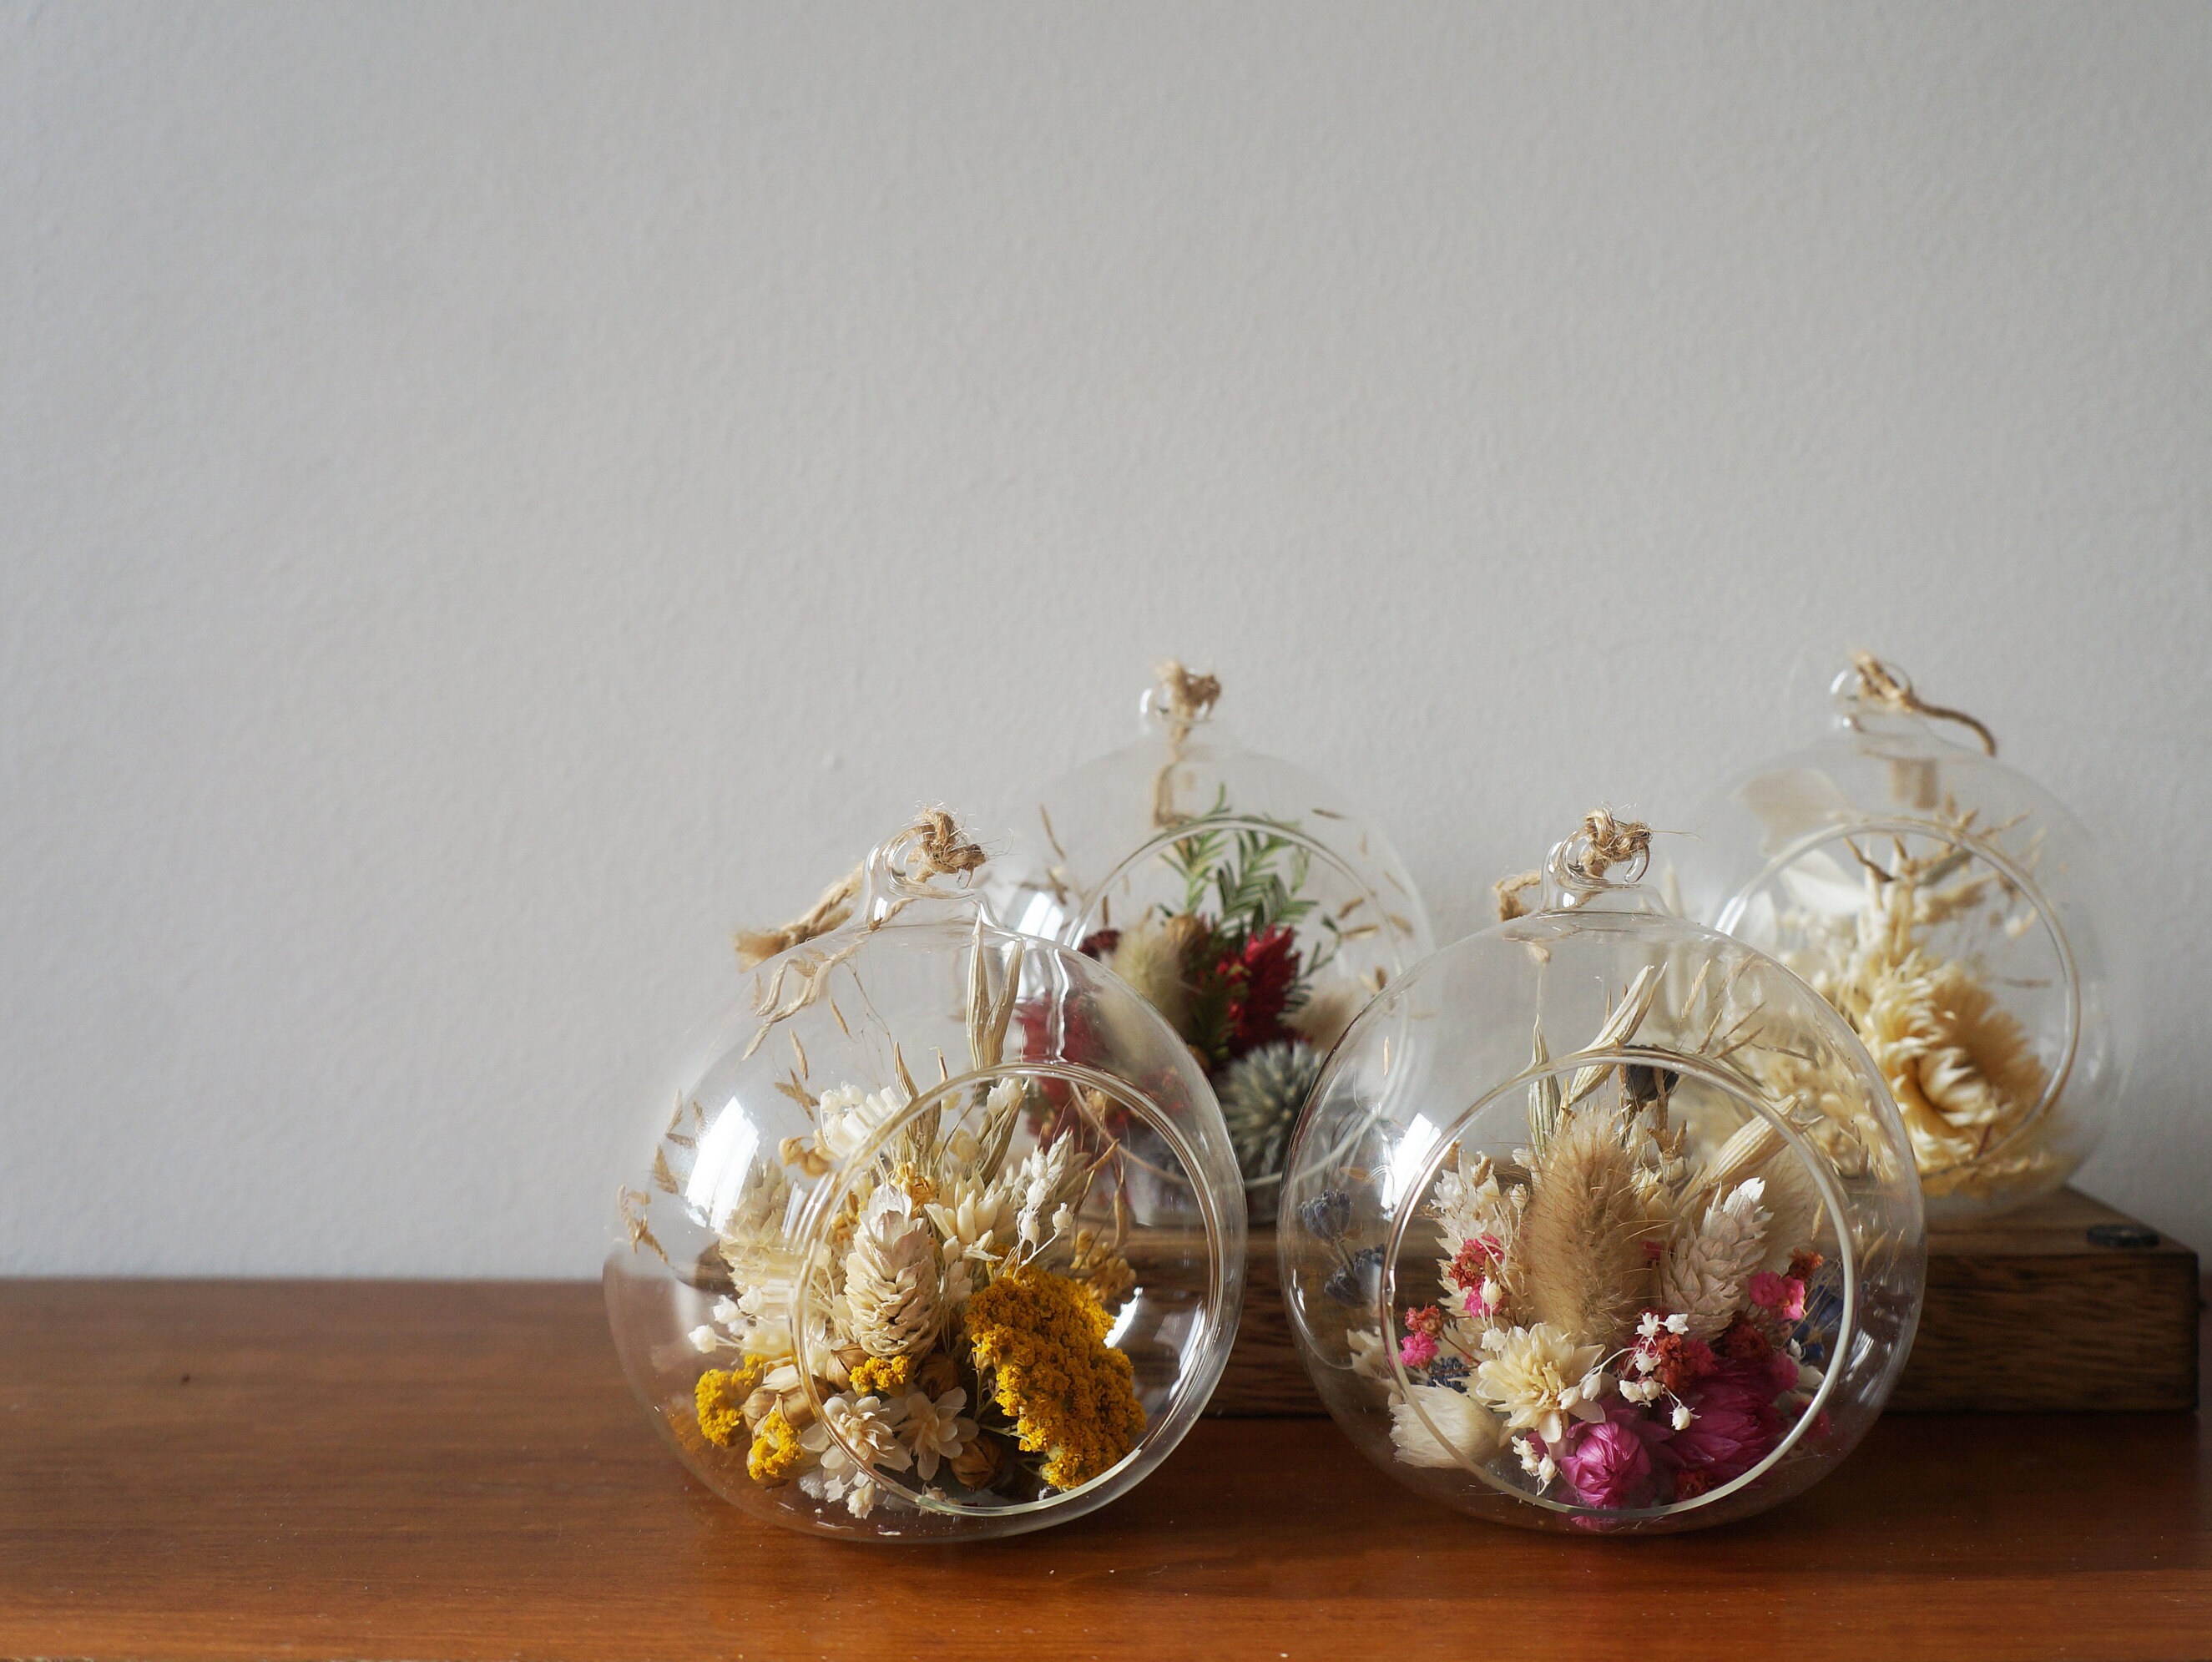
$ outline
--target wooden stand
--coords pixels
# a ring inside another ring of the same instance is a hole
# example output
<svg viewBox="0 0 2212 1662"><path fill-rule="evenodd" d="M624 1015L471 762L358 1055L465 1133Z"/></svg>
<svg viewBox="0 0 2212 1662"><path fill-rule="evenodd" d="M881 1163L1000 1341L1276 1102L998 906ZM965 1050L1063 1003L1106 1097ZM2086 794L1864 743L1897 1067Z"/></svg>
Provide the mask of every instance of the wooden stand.
<svg viewBox="0 0 2212 1662"><path fill-rule="evenodd" d="M2196 1253L2102 1204L2069 1189L1987 1226L1931 1233L1928 1294L1912 1355L1888 1407L1893 1411L2191 1411L2198 1403L2199 1268ZM1314 1416L1324 1411L1293 1348L1280 1294L1273 1230L1254 1231L1244 1307L1234 1354L1208 1413L1229 1417Z"/></svg>

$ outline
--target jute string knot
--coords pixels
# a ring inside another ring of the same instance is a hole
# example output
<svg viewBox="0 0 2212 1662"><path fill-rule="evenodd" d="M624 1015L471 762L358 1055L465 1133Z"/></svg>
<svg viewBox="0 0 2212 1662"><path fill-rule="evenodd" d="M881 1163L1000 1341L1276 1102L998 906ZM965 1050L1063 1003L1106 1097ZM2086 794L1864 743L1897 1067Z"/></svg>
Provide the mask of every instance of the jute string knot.
<svg viewBox="0 0 2212 1662"><path fill-rule="evenodd" d="M1155 667L1164 697L1164 706L1170 724L1171 743L1180 744L1187 739L1192 725L1208 717L1222 691L1217 677L1191 673L1179 661L1169 660Z"/></svg>
<svg viewBox="0 0 2212 1662"><path fill-rule="evenodd" d="M1553 849L1549 863L1550 873L1562 887L1587 895L1605 888L1625 887L1640 880L1648 864L1652 830L1642 822L1617 819L1603 808L1588 813L1579 831ZM1498 921L1503 923L1529 915L1531 908L1523 897L1541 886L1547 873L1536 868L1501 879L1492 885ZM1633 866L1626 882L1609 881L1605 874L1615 866Z"/></svg>
<svg viewBox="0 0 2212 1662"><path fill-rule="evenodd" d="M1974 734L1987 756L1995 757L1998 744L1991 730L1978 719L1960 709L1928 703L1917 696L1908 675L1862 649L1852 653L1852 664L1856 674L1860 696L1869 702L1896 712L1917 715L1931 720L1945 721L1966 727Z"/></svg>
<svg viewBox="0 0 2212 1662"><path fill-rule="evenodd" d="M931 879L940 876L965 877L985 864L988 857L983 849L963 837L951 814L940 808L923 808L914 823L885 845L886 861L906 883L926 886Z"/></svg>
<svg viewBox="0 0 2212 1662"><path fill-rule="evenodd" d="M1586 815L1581 829L1555 847L1548 862L1548 874L1562 889L1585 898L1603 890L1629 887L1641 880L1648 866L1652 831L1641 822L1615 819L1607 810L1597 809ZM1609 879L1607 873L1619 865L1632 868L1624 880Z"/></svg>
<svg viewBox="0 0 2212 1662"><path fill-rule="evenodd" d="M1581 837L1583 849L1572 857L1580 868L1595 879L1601 879L1611 866L1648 859L1652 831L1642 822L1617 820L1606 810L1597 809L1586 815Z"/></svg>
<svg viewBox="0 0 2212 1662"><path fill-rule="evenodd" d="M1192 673L1179 661L1169 660L1155 667L1159 683L1153 706L1161 711L1167 723L1169 758L1155 775L1152 794L1152 824L1160 829L1177 824L1182 817L1174 806L1173 770L1184 759L1184 749L1194 725L1208 717L1221 694L1221 683L1213 675Z"/></svg>

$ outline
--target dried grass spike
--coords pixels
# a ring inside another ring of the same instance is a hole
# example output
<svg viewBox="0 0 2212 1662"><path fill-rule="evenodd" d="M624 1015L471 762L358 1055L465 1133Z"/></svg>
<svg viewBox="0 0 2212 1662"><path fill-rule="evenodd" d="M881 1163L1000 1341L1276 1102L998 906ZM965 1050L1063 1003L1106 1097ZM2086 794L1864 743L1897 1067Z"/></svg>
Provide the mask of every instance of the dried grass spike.
<svg viewBox="0 0 2212 1662"><path fill-rule="evenodd" d="M1577 1344L1601 1344L1611 1349L1624 1342L1656 1288L1646 1244L1663 1227L1638 1190L1636 1162L1623 1137L1624 1123L1610 1111L1587 1107L1565 1113L1536 1165L1518 1242L1528 1304L1536 1320L1559 1325Z"/></svg>

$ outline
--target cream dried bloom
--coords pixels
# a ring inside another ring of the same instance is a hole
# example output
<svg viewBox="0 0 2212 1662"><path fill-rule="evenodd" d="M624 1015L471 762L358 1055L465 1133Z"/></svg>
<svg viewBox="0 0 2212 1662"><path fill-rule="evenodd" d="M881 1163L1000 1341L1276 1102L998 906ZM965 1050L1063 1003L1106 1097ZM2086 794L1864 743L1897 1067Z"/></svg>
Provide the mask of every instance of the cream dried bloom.
<svg viewBox="0 0 2212 1662"><path fill-rule="evenodd" d="M971 1175L947 1182L925 1209L950 1256L988 1262L1001 1257L1012 1243L1017 1213L1006 1190Z"/></svg>
<svg viewBox="0 0 2212 1662"><path fill-rule="evenodd" d="M889 1357L916 1354L935 1338L941 1321L938 1247L927 1221L916 1215L908 1195L887 1183L872 1194L846 1262L845 1294L853 1339L872 1356Z"/></svg>
<svg viewBox="0 0 2212 1662"><path fill-rule="evenodd" d="M1498 1415L1468 1396L1443 1385L1415 1385L1410 1399L1392 1403L1392 1437L1397 1459L1412 1465L1445 1468L1486 1459L1499 1448L1503 1434Z"/></svg>
<svg viewBox="0 0 2212 1662"><path fill-rule="evenodd" d="M934 1478L940 1461L956 1461L978 1434L977 1423L960 1412L968 1405L965 1389L955 1388L933 1399L925 1392L912 1393L905 1400L901 1436L913 1455L915 1470L925 1482Z"/></svg>
<svg viewBox="0 0 2212 1662"><path fill-rule="evenodd" d="M1601 1398L1607 1381L1596 1370L1606 1352L1601 1344L1576 1345L1565 1331L1549 1324L1540 1323L1532 1327L1489 1330L1482 1340L1487 1354L1473 1375L1474 1391L1486 1403L1503 1414L1512 1431L1533 1430L1548 1445L1563 1439L1571 1419L1595 1423L1606 1418Z"/></svg>
<svg viewBox="0 0 2212 1662"><path fill-rule="evenodd" d="M869 1093L848 1084L823 1093L817 1109L815 1146L820 1155L834 1163L849 1158L908 1105L905 1093L893 1087Z"/></svg>
<svg viewBox="0 0 2212 1662"><path fill-rule="evenodd" d="M862 1484L867 1485L865 1504L872 1507L874 1499L872 1473L876 1470L906 1470L912 1465L912 1457L897 1435L896 1410L872 1395L855 1399L841 1393L824 1401L821 1419L800 1435L801 1447L817 1460L820 1498L833 1501L846 1500L854 1516L866 1516L865 1511L852 1507L848 1494Z"/></svg>

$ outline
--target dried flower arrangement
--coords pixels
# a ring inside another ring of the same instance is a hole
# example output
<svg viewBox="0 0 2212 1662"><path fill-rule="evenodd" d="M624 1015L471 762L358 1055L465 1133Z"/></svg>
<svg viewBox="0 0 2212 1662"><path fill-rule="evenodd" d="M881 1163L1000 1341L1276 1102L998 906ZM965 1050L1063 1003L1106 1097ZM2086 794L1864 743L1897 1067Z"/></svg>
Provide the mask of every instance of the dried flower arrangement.
<svg viewBox="0 0 2212 1662"><path fill-rule="evenodd" d="M1316 996L1316 977L1328 966L1348 930L1375 927L1321 913L1305 893L1312 858L1295 825L1233 815L1224 797L1207 813L1177 822L1179 834L1164 856L1183 886L1179 905L1156 904L1132 924L1096 931L1082 941L1080 950L1105 962L1175 1026L1213 1084L1246 1181L1277 1175L1288 1135L1319 1071L1322 1057L1352 1014L1346 996ZM1297 928L1310 918L1319 943L1301 951Z"/></svg>
<svg viewBox="0 0 2212 1662"><path fill-rule="evenodd" d="M1035 832L1017 834L1022 856L1001 868L996 900L1003 914L1108 965L1170 1021L1206 1075L1224 1110L1254 1220L1273 1218L1286 1141L1327 1053L1370 995L1429 950L1426 916L1387 842L1334 801L1326 785L1288 764L1243 749L1207 725L1222 691L1218 680L1168 661L1145 699L1144 738L1048 785L1036 809Z"/></svg>
<svg viewBox="0 0 2212 1662"><path fill-rule="evenodd" d="M1689 1128L1674 1109L1681 1076L1656 1063L1597 1062L1565 1075L1553 1069L1540 1028L1534 1047L1526 1145L1502 1161L1461 1147L1449 1154L1427 1207L1437 1231L1438 1300L1401 1311L1396 1357L1411 1391L1400 1391L1381 1330L1352 1332L1353 1371L1389 1390L1395 1458L1408 1465L1481 1467L1511 1487L1591 1508L1627 1511L1688 1501L1750 1472L1768 1457L1814 1399L1841 1307L1839 1279L1814 1245L1823 1210L1817 1188L1765 1119L1749 1119L1702 1160L1691 1159ZM1343 1304L1372 1309L1380 1292L1381 1249L1352 1250L1353 1195L1332 1189L1299 1207L1299 1225L1339 1257L1326 1291ZM1771 1049L1756 1010L1732 1011L1723 981L1688 1053L1753 1085L1764 1063L1738 1054ZM1646 967L1627 989L1589 1050L1662 1046L1639 1035L1660 996L1662 972ZM1691 1016L1709 988L1702 969L1669 1029L1698 1032ZM1808 1102L1793 1115L1809 1131L1823 1111Z"/></svg>
<svg viewBox="0 0 2212 1662"><path fill-rule="evenodd" d="M976 1080L929 1107L890 1036L890 1081L814 1091L805 1048L792 1030L793 1066L775 1088L807 1115L811 1134L783 1137L772 1160L750 1164L736 1200L720 1214L709 1279L725 1289L689 1342L714 1364L697 1377L692 1408L699 1436L716 1449L743 1452L748 1478L865 1518L913 1504L880 1480L891 1473L928 1500L1000 1505L1081 1487L1112 1468L1134 1448L1147 1423L1130 1358L1109 1341L1137 1281L1124 1254L1127 1160L1104 1096L1004 1065L1026 950L1017 940L998 971L978 914L969 934L962 1024ZM848 1038L853 1030L830 989L830 971L852 965L874 931L915 901L943 898L930 880L971 874L985 858L941 810L930 810L885 848L892 899L835 950L816 939L846 922L867 885L866 866L832 888L808 914L782 929L740 936L739 954L750 965L784 954L756 989L754 1054L777 1025L821 1001ZM695 1164L706 1114L696 1101L680 1104L653 1163L654 1185L677 1196ZM642 1192L624 1193L633 1244L659 1249L641 1221ZM1084 1220L1093 1198L1112 1206L1109 1233ZM1016 1160L1018 1130L1048 1127ZM939 1050L939 1092L952 1082ZM1044 1112L1048 1093L1067 1111Z"/></svg>
<svg viewBox="0 0 2212 1662"><path fill-rule="evenodd" d="M1941 955L1928 941L1930 928L1983 907L1992 909L1995 926L2014 937L2033 922L2014 890L1995 868L1972 868L1972 855L1958 848L1915 854L1900 837L1872 850L1850 843L1864 879L1850 914L1809 912L1802 919L1801 944L1783 955L1850 1021L1887 1079L1911 1134L1925 1191L1933 1196L2039 1184L2056 1173L2057 1160L2043 1139L2058 1128L2046 1115L2034 1139L2019 1136L2045 1102L2050 1076L2021 1022L1997 1001L1986 971L1971 959ZM1972 835L1972 817L1954 813L1955 835Z"/></svg>
<svg viewBox="0 0 2212 1662"><path fill-rule="evenodd" d="M1729 812L1747 811L1760 832L1759 887L1729 894L1721 927L1750 934L1813 985L1850 1025L1884 1075L1907 1126L1926 1196L1976 1211L2054 1187L2081 1155L2083 1126L2061 1110L2061 1089L2086 1083L2074 1074L2082 1010L2073 946L2044 891L2047 852L2083 882L2078 850L2069 862L2064 815L2031 783L1995 764L1996 741L1988 727L1968 714L1923 702L1903 673L1863 652L1834 685L1843 738L1763 770L1735 787ZM1928 725L1941 721L1971 732L1981 753L1943 742Z"/></svg>
<svg viewBox="0 0 2212 1662"><path fill-rule="evenodd" d="M878 1473L907 1473L933 1499L1033 1498L1048 1489L1073 1489L1109 1469L1133 1448L1146 1423L1128 1358L1107 1340L1135 1278L1115 1244L1076 1220L1102 1174L1111 1181L1119 1144L1066 1135L1009 1164L1009 1143L1024 1112L1027 1081L1012 1077L975 1093L976 1129L942 1129L938 1114L911 1118L878 1148L829 1223L826 1251L809 1257L793 1249L785 1226L793 1186L781 1172L754 1185L724 1224L719 1249L732 1285L690 1340L719 1364L699 1376L696 1405L700 1434L720 1448L745 1450L747 1473L763 1485L787 1483L863 1519L897 1497L880 1495ZM843 1086L815 1097L797 1087L816 1119L811 1140L791 1139L779 1153L785 1166L817 1177L859 1153L908 1108L910 1087ZM800 1282L808 1313L799 1331Z"/></svg>
<svg viewBox="0 0 2212 1662"><path fill-rule="evenodd" d="M2051 1075L2027 1028L1995 990L2007 981L1989 965L1974 943L2017 941L2038 925L2039 904L2010 874L2033 871L2037 850L2032 837L2012 851L2001 840L2021 827L2019 818L1990 828L1947 799L1931 810L1927 831L1844 836L1842 845L1856 869L1817 847L1798 855L1781 874L1787 902L1775 910L1775 952L1850 1024L1887 1080L1910 1133L1924 1190L1931 1198L2046 1187L2063 1174L2051 1143L2064 1129L2051 1099Z"/></svg>

